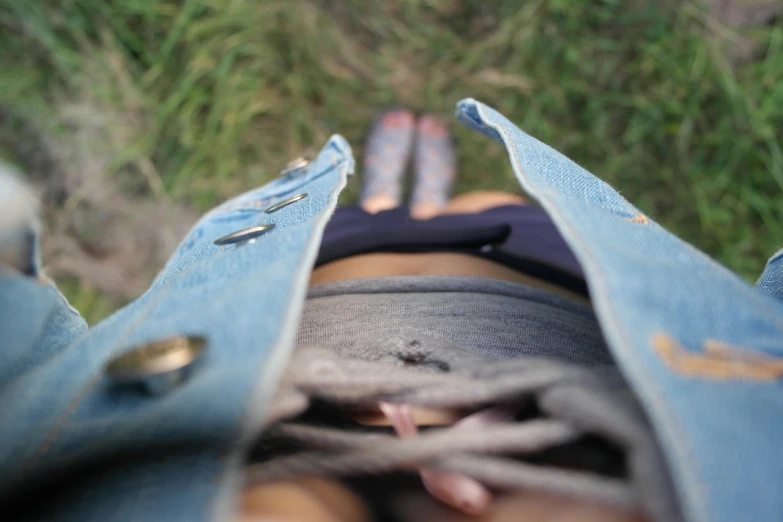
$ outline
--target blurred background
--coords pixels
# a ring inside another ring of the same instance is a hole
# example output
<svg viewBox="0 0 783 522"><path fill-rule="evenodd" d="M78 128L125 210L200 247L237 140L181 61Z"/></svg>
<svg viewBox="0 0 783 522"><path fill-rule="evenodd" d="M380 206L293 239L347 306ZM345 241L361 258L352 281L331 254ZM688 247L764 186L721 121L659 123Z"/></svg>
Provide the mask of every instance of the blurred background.
<svg viewBox="0 0 783 522"><path fill-rule="evenodd" d="M197 216L222 200L272 179L291 158L315 153L331 133L340 132L352 143L360 162L364 136L376 112L397 104L450 116L457 101L470 95L497 108L526 131L559 150L616 187L647 214L753 282L783 239L783 25L777 21L782 2L746 0L591 0L0 0L0 158L17 166L39 188L44 205L44 265L76 307L93 323L142 292ZM459 190L491 188L518 190L502 146L455 124L460 156ZM358 187L349 185L342 202L351 202Z"/></svg>

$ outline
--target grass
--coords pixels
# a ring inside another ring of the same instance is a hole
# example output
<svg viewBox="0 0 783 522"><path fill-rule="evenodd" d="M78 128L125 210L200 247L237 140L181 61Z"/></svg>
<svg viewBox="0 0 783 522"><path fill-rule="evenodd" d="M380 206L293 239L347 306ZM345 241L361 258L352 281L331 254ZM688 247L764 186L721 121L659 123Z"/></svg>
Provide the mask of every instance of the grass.
<svg viewBox="0 0 783 522"><path fill-rule="evenodd" d="M202 211L237 192L270 180L289 159L316 151L329 135L339 131L355 146L358 157L368 124L379 110L396 104L448 115L457 100L470 95L497 108L529 133L558 149L610 183L653 218L752 281L760 272L767 257L783 243L783 157L780 138L783 116L783 26L769 26L741 35L758 41L760 59L734 67L723 52L739 37L711 20L701 8L686 1L672 8L659 2L535 0L411 0L395 2L375 0L125 0L119 3L90 0L0 0L0 104L11 108L16 118L34 123L42 134L67 141L74 128L92 125L95 145L108 152L107 173L138 194L190 204ZM476 133L455 126L460 155L460 191L485 188L517 189L504 150ZM88 285L70 281L65 289L91 320L103 315L113 306ZM91 109L66 118L64 108L76 102ZM345 192L345 202L355 197L356 185Z"/></svg>

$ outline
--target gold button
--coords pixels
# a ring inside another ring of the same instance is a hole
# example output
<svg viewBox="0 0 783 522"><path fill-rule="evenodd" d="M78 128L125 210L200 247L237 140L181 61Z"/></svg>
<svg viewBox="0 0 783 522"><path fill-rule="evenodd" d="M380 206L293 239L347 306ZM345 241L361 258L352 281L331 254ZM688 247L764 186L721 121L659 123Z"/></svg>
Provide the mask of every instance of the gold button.
<svg viewBox="0 0 783 522"><path fill-rule="evenodd" d="M309 164L308 160L302 157L299 157L289 162L284 169L281 169L280 176L285 176L294 172L305 168Z"/></svg>
<svg viewBox="0 0 783 522"><path fill-rule="evenodd" d="M118 384L139 384L148 391L154 393L160 393L182 383L189 375L195 364L202 356L206 346L206 339L199 336L178 336L144 344L136 347L111 360L106 367L107 374Z"/></svg>

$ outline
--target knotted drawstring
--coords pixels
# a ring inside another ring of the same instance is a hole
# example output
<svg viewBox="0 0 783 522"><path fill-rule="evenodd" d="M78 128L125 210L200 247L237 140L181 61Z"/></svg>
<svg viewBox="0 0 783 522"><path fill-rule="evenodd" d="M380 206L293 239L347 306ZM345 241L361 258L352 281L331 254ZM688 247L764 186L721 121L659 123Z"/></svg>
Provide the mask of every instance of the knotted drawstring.
<svg viewBox="0 0 783 522"><path fill-rule="evenodd" d="M345 359L317 350L300 350L286 373L266 417L267 427L256 449L272 458L250 464L245 473L249 483L267 482L305 475L342 477L380 474L402 470L418 471L427 490L437 499L466 513L481 513L492 500L489 488L501 490L535 490L587 499L624 508L638 507L641 497L651 503L645 507L665 520L680 520L668 480L660 467L662 461L619 374L608 368L581 368L541 359L523 359L476 365L469 372L445 374L416 371L371 361ZM599 470L573 469L521 460L524 455L536 455L577 442L588 432L614 442L627 452L632 479ZM398 436L354 431L327 426L289 421L306 411L314 399L343 409L377 407L389 418ZM411 405L433 408L484 408L447 428L419 432L412 418ZM511 414L532 404L542 412L534 418L510 419ZM273 456L279 440L301 448L297 453Z"/></svg>
<svg viewBox="0 0 783 522"><path fill-rule="evenodd" d="M464 474L440 471L423 465L419 470L424 487L433 497L466 513L477 515L483 513L492 501L492 493L479 482ZM380 402L379 407L382 413L389 419L397 434L401 437L418 436L418 429L413 417L411 406L407 404L396 404L385 402ZM494 408L480 411L466 417L454 424L452 429L463 429L475 426L481 426L510 419L510 413L499 408Z"/></svg>

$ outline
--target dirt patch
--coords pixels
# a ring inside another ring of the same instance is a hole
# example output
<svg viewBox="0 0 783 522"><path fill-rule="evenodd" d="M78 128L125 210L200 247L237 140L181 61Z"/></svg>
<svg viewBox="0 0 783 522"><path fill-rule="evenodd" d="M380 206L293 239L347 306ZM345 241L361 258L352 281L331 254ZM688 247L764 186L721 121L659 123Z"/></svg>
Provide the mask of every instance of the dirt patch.
<svg viewBox="0 0 783 522"><path fill-rule="evenodd" d="M701 0L708 9L710 20L708 20L712 34L727 54L736 62L744 62L756 59L765 51L754 39L743 34L742 30L772 24L783 12L783 3L779 0Z"/></svg>
<svg viewBox="0 0 783 522"><path fill-rule="evenodd" d="M131 182L111 165L116 155L107 138L106 126L112 124L106 114L100 114L92 104L66 104L58 109L56 117L61 132L43 134L31 121L18 119L9 109L0 107L0 143L20 165L40 196L44 230L41 243L45 271L54 278L73 277L90 282L101 292L123 300L133 299L145 290L157 270L164 264L180 240L197 218L197 214L182 204L175 202L163 192L156 194L148 187Z"/></svg>
<svg viewBox="0 0 783 522"><path fill-rule="evenodd" d="M704 5L708 7L712 16L720 22L728 26L736 28L757 26L766 24L771 22L783 12L783 4L778 0L703 0Z"/></svg>

